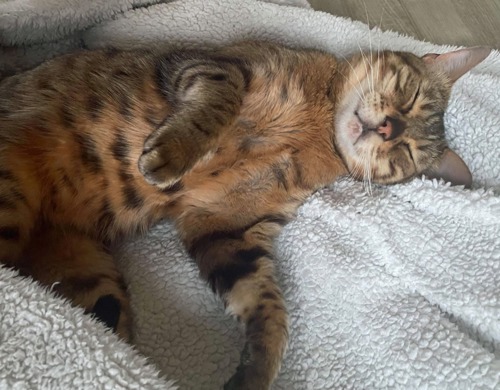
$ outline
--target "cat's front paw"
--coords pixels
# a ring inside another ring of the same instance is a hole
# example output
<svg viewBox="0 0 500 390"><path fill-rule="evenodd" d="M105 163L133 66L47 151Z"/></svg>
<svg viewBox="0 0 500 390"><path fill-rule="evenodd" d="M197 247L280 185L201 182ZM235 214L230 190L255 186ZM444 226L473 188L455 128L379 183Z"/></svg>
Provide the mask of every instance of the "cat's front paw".
<svg viewBox="0 0 500 390"><path fill-rule="evenodd" d="M170 129L166 129L161 132L153 133L145 142L142 154L139 159L138 166L139 170L149 184L155 185L163 188L170 186L177 182L185 172L193 166L197 159L197 155L199 151L196 145L192 145L193 141L184 135Z"/></svg>
<svg viewBox="0 0 500 390"><path fill-rule="evenodd" d="M170 152L169 148L162 145L149 149L145 148L139 159L138 167L147 182L150 184L162 187L170 186L180 179L185 170L182 163L177 160L178 156Z"/></svg>

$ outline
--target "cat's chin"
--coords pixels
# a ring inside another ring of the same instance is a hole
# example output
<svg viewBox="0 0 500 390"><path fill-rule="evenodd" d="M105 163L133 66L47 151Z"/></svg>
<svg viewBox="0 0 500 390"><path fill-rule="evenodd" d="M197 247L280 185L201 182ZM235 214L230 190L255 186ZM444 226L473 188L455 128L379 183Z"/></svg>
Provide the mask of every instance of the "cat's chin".
<svg viewBox="0 0 500 390"><path fill-rule="evenodd" d="M358 153L363 153L367 151L367 149L370 151L378 146L384 142L380 135L373 131L367 131L363 132L361 131L357 138L353 143L353 145Z"/></svg>

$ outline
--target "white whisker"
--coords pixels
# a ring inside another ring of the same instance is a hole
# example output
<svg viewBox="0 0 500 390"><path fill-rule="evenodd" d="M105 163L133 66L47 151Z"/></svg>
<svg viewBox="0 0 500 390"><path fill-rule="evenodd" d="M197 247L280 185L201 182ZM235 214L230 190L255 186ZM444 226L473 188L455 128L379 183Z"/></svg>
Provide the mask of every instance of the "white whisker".
<svg viewBox="0 0 500 390"><path fill-rule="evenodd" d="M368 65L366 64L369 64L367 59L361 47L358 42L357 44L360 51L365 69L365 72L368 83L368 86L371 93L373 93L373 87L370 82L369 74L368 69Z"/></svg>
<svg viewBox="0 0 500 390"><path fill-rule="evenodd" d="M371 79L372 89L372 93L374 93L374 82L373 61L373 53L371 28L367 9L366 5L366 1L363 1L363 3L366 15L368 30L369 43L370 57L371 61L369 62L370 68Z"/></svg>
<svg viewBox="0 0 500 390"><path fill-rule="evenodd" d="M382 10L377 32L378 38L377 58L377 64L380 64L381 41L382 26L382 22L385 10L385 7L382 7ZM377 83L379 82L380 70L377 73ZM383 59L385 63L385 52L383 52Z"/></svg>
<svg viewBox="0 0 500 390"><path fill-rule="evenodd" d="M365 100L365 96L363 88L361 86L361 81L359 78L359 77L352 64L344 55L340 54L343 58L348 64L352 70L356 77L359 84L361 93L363 96L363 101ZM344 76L346 79L348 78ZM351 81L351 85L353 85Z"/></svg>
<svg viewBox="0 0 500 390"><path fill-rule="evenodd" d="M361 101L364 101L364 96L362 96L360 91L356 85L348 78L339 70L340 75L347 81L348 81L350 85L354 88L357 94Z"/></svg>
<svg viewBox="0 0 500 390"><path fill-rule="evenodd" d="M367 180L367 184L368 190L367 192L371 197L372 193L371 172L371 157L368 152L366 156L365 169L365 173Z"/></svg>

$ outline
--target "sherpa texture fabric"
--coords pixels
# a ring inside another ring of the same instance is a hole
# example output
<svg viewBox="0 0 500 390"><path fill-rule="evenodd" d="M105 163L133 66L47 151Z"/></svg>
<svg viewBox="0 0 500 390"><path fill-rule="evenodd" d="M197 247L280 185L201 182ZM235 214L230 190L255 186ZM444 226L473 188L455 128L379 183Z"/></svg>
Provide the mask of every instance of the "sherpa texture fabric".
<svg viewBox="0 0 500 390"><path fill-rule="evenodd" d="M500 56L495 51L483 64L456 84L446 116L447 136L452 147L465 159L475 178L473 191L419 178L405 184L387 187L375 186L369 195L361 184L343 179L316 194L301 207L295 221L286 227L276 243L278 273L291 316L290 346L274 389L417 389L491 389L500 388L500 139L498 132L500 125ZM130 286L136 326L136 348L167 377L183 389L220 389L236 368L244 341L235 323L225 316L220 304L201 280L169 224L162 224L147 235L116 248L116 256ZM366 25L303 8L240 0L185 0L131 9L78 34L79 45L90 48L112 45L125 48L163 45L194 46L225 43L246 38L269 39L299 47L313 47L344 55L367 48L405 50L417 53L443 52L452 48L424 43L394 33L368 29ZM81 361L105 375L110 372L91 357L71 357L78 342L87 342L106 356L121 351L142 381L142 388L156 388L155 375L136 354L120 342L109 344L110 336L75 309L45 293L39 296L40 288L1 269L1 295L10 297L0 302L0 367L11 367L9 372L0 368L0 388L3 383L31 383L26 376L32 366L51 378L54 389ZM51 369L44 351L58 350L67 349L67 366ZM53 312L56 308L75 325L64 334L66 321L54 328ZM121 359L112 373L127 387L127 368ZM18 333L25 334L25 348L18 341L15 355L8 341ZM40 360L27 360L29 346L36 342ZM37 328L53 337L34 338L28 334ZM28 318L18 322L19 331L7 319ZM50 45L67 44L63 37ZM17 63L25 63L14 54ZM31 318L30 311L40 314Z"/></svg>

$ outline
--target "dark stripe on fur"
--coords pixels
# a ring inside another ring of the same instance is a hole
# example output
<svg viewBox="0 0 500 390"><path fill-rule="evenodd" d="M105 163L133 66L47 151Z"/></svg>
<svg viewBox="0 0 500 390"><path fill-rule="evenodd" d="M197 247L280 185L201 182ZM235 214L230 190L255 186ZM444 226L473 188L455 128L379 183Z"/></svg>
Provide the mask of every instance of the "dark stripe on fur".
<svg viewBox="0 0 500 390"><path fill-rule="evenodd" d="M428 111L435 112L437 108L435 102L429 102L420 105L420 110L424 111Z"/></svg>
<svg viewBox="0 0 500 390"><path fill-rule="evenodd" d="M21 193L21 192L14 188L11 188L10 191L11 196L13 200L18 201L25 202L23 203L28 204L28 202L24 194Z"/></svg>
<svg viewBox="0 0 500 390"><path fill-rule="evenodd" d="M196 59L197 52L192 50L184 50L182 51L174 51L169 53L165 56L160 57L157 62L155 68L155 81L161 93L170 103L174 104L176 103L176 99L175 95L183 76L184 72L205 63L205 60Z"/></svg>
<svg viewBox="0 0 500 390"><path fill-rule="evenodd" d="M162 189L162 192L169 195L172 195L184 189L184 185L181 180L167 187Z"/></svg>
<svg viewBox="0 0 500 390"><path fill-rule="evenodd" d="M254 247L249 249L245 249L239 250L236 252L236 256L235 256L237 260L245 262L253 262L257 260L262 257L269 256L270 256L269 252L264 249L264 248L257 246Z"/></svg>
<svg viewBox="0 0 500 390"><path fill-rule="evenodd" d="M119 300L112 295L107 295L99 298L95 304L91 312L93 316L102 322L108 327L114 331L116 331L120 316L121 312L121 305Z"/></svg>
<svg viewBox="0 0 500 390"><path fill-rule="evenodd" d="M217 111L224 112L227 110L227 106L223 106L225 105L214 103L216 104L211 104L211 108Z"/></svg>
<svg viewBox="0 0 500 390"><path fill-rule="evenodd" d="M0 180L5 180L14 181L16 180L12 172L1 170L0 171Z"/></svg>
<svg viewBox="0 0 500 390"><path fill-rule="evenodd" d="M159 122L156 118L155 112L153 108L149 107L146 110L146 111L143 118L151 127L157 128L160 124L162 122Z"/></svg>
<svg viewBox="0 0 500 390"><path fill-rule="evenodd" d="M279 298L277 294L273 292L269 291L265 291L267 292L263 292L260 296L261 301L262 300L266 300L279 301Z"/></svg>
<svg viewBox="0 0 500 390"><path fill-rule="evenodd" d="M261 217L245 226L241 228L230 230L217 230L202 236L194 240L188 247L188 251L193 258L196 258L204 253L208 247L218 244L217 241L234 240L242 239L245 232L261 223L274 223L283 226L288 222L288 218L286 216L278 215L266 215Z"/></svg>
<svg viewBox="0 0 500 390"><path fill-rule="evenodd" d="M393 161L389 161L390 173L390 177L393 177L395 175L396 171L395 165Z"/></svg>
<svg viewBox="0 0 500 390"><path fill-rule="evenodd" d="M186 72L197 67L210 66L216 67L216 64L211 63L205 59L196 59L194 58L185 62L189 62L188 64L177 70L176 78L175 79L173 83L173 89L176 93L178 91Z"/></svg>
<svg viewBox="0 0 500 390"><path fill-rule="evenodd" d="M67 106L63 105L60 113L63 125L65 128L70 129L74 128L75 124L75 118L73 114L69 109Z"/></svg>
<svg viewBox="0 0 500 390"><path fill-rule="evenodd" d="M92 172L96 174L101 172L103 168L103 164L98 152L97 145L95 141L89 136L86 136L76 133L75 132L74 136L76 140L80 147L81 159L83 164Z"/></svg>
<svg viewBox="0 0 500 390"><path fill-rule="evenodd" d="M213 81L226 81L228 76L223 73L217 73L207 77Z"/></svg>
<svg viewBox="0 0 500 390"><path fill-rule="evenodd" d="M262 312L264 308L264 306L263 305L259 305L256 309L256 310L255 314L251 316L248 320L246 324L247 329L246 330L247 335L255 334L259 334L263 332L265 327L266 318L262 316Z"/></svg>
<svg viewBox="0 0 500 390"><path fill-rule="evenodd" d="M92 120L96 120L100 117L101 111L104 105L103 101L97 96L95 94L91 94L88 99L87 104L87 109Z"/></svg>
<svg viewBox="0 0 500 390"><path fill-rule="evenodd" d="M258 145L260 143L251 137L247 136L244 136L239 146L238 147L238 151L242 153L247 153L251 150L254 145Z"/></svg>
<svg viewBox="0 0 500 390"><path fill-rule="evenodd" d="M88 292L94 289L100 285L101 279L104 275L97 275L99 276L85 277L71 277L63 279L62 284L62 290L70 290L79 293Z"/></svg>
<svg viewBox="0 0 500 390"><path fill-rule="evenodd" d="M288 190L288 184L286 179L286 175L285 171L281 168L279 164L272 164L271 169L274 176L277 181L279 186L281 186L286 190Z"/></svg>
<svg viewBox="0 0 500 390"><path fill-rule="evenodd" d="M130 150L130 146L129 144L121 132L119 132L116 136L113 144L111 148L112 154L115 159L121 162L122 162L128 157Z"/></svg>
<svg viewBox="0 0 500 390"><path fill-rule="evenodd" d="M132 103L131 99L128 95L124 93L120 99L119 112L126 120L130 120L133 118Z"/></svg>
<svg viewBox="0 0 500 390"><path fill-rule="evenodd" d="M287 101L288 99L288 88L286 84L285 84L281 86L280 97L282 101ZM329 92L327 92L327 95L329 95Z"/></svg>
<svg viewBox="0 0 500 390"><path fill-rule="evenodd" d="M399 70L398 69L395 73L396 80L395 82L395 86L394 88L396 92L397 92L401 91L404 87L400 85L401 71Z"/></svg>
<svg viewBox="0 0 500 390"><path fill-rule="evenodd" d="M104 49L104 52L109 59L116 57L119 53L120 55L120 50L114 47L108 47Z"/></svg>
<svg viewBox="0 0 500 390"><path fill-rule="evenodd" d="M129 184L125 185L122 191L125 202L125 207L129 209L134 209L139 208L144 204L144 200L143 199L139 194L136 189L132 184Z"/></svg>
<svg viewBox="0 0 500 390"><path fill-rule="evenodd" d="M76 195L78 191L75 185L66 172L64 168L61 168L57 169L58 173L60 176L60 183L71 191L73 195Z"/></svg>
<svg viewBox="0 0 500 390"><path fill-rule="evenodd" d="M244 278L257 271L258 267L254 262L238 262L227 265L223 265L216 268L209 274L208 281L213 291L222 294L232 289L232 288L237 281Z"/></svg>
<svg viewBox="0 0 500 390"><path fill-rule="evenodd" d="M12 210L16 209L16 205L14 201L11 198L4 195L0 195L0 209L7 210Z"/></svg>
<svg viewBox="0 0 500 390"><path fill-rule="evenodd" d="M293 165L294 173L294 177L293 181L295 186L302 187L303 185L304 179L302 165L299 159L294 156L293 156L291 160Z"/></svg>
<svg viewBox="0 0 500 390"><path fill-rule="evenodd" d="M198 238L193 241L188 247L188 251L192 257L196 259L196 258L204 253L208 247L217 243L217 241L234 240L241 239L245 231L246 230L240 229L236 229L234 230L224 230L214 231Z"/></svg>
<svg viewBox="0 0 500 390"><path fill-rule="evenodd" d="M196 82L198 80L201 78L210 80L215 81L222 81L226 79L225 75L221 73L217 73L205 71L200 71L186 77L183 92L185 92L192 88L192 87Z"/></svg>
<svg viewBox="0 0 500 390"><path fill-rule="evenodd" d="M0 227L0 238L6 240L11 241L15 241L19 240L20 236L20 232L19 227L15 226L2 226L4 227Z"/></svg>
<svg viewBox="0 0 500 390"><path fill-rule="evenodd" d="M209 130L205 128L196 121L194 120L192 120L192 123L195 128L201 133L208 137L211 134Z"/></svg>
<svg viewBox="0 0 500 390"><path fill-rule="evenodd" d="M133 175L127 172L125 167L122 166L119 170L119 177L121 181L125 184L131 184L131 183L133 180Z"/></svg>
<svg viewBox="0 0 500 390"><path fill-rule="evenodd" d="M245 89L247 89L251 81L252 75L250 69L246 63L242 60L236 57L222 56L211 56L212 60L218 62L227 64L232 65L238 68L242 75L245 83Z"/></svg>
<svg viewBox="0 0 500 390"><path fill-rule="evenodd" d="M105 200L102 206L99 214L100 214L97 224L98 231L104 234L114 225L115 219L116 217L110 204L109 201Z"/></svg>

